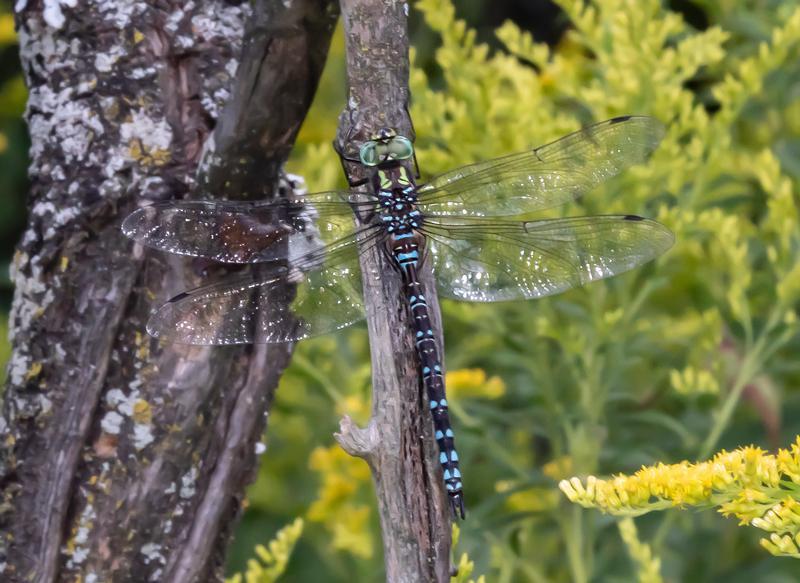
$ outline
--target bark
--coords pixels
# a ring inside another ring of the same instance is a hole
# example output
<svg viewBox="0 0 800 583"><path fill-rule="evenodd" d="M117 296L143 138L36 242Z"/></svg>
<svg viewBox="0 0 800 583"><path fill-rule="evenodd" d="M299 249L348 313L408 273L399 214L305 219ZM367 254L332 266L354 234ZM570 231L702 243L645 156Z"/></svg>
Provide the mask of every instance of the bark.
<svg viewBox="0 0 800 583"><path fill-rule="evenodd" d="M77 7L70 1L36 3L19 0L17 17L23 66L30 93L26 115L32 139L28 228L17 250L14 267L15 295L11 318L13 352L0 420L1 550L0 571L3 581L220 581L224 554L246 485L256 468L255 445L265 427L267 410L279 377L291 355L291 345L215 348L160 345L143 332L148 314L160 301L199 282L187 261L135 248L119 233L119 222L137 203L189 194L199 182L216 194L274 195L278 174L314 94L337 14L326 0L256 3L216 0L137 2L90 0ZM250 129L239 141L236 127ZM222 187L229 172L237 179ZM250 155L259 164L241 164Z"/></svg>
<svg viewBox="0 0 800 583"><path fill-rule="evenodd" d="M382 527L387 582L449 581L449 559L451 528L446 497L428 409L424 405L421 381L405 303L401 296L401 281L381 249L362 254L363 273L380 272L381 278L363 278L373 372L373 402L371 419L366 429L357 428L348 418L343 419L338 440L347 452L365 458L372 469ZM357 159L358 146L381 127L391 127L413 140L413 130L408 112L408 62L407 4L392 0L341 0L341 7L345 30L349 95L346 109L341 114L336 148L347 159ZM430 269L422 268L421 276L440 347L443 351L440 312ZM364 170L359 164L345 161L348 176L354 183L365 178Z"/></svg>

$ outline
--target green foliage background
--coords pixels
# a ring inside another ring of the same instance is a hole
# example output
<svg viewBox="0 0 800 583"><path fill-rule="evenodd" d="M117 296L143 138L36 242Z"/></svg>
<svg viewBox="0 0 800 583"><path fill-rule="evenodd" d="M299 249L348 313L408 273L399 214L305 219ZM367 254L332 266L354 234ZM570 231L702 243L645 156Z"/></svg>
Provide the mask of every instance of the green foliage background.
<svg viewBox="0 0 800 583"><path fill-rule="evenodd" d="M563 477L633 472L642 465L704 459L718 450L753 443L769 449L789 444L800 431L800 327L797 316L800 288L798 203L800 174L800 11L791 0L726 0L664 3L656 0L557 0L562 12L548 23L561 33L547 46L525 26L508 22L488 28L472 1L454 8L449 0L420 0L413 5L414 66L411 80L419 162L425 175L547 142L588 123L623 114L652 114L668 126L667 137L649 164L632 169L567 210L570 214L636 213L659 219L675 231L678 243L665 257L633 273L540 301L483 306L444 302L446 358L466 487L470 514L461 531L458 553L467 552L477 574L498 582L535 581L798 581L799 561L769 555L758 543L763 533L713 512L673 509L636 518L635 525L569 503L556 486ZM267 448L230 561L231 572L244 570L256 544L268 542L280 528L303 516L302 535L279 548L294 548L284 581L376 581L382 578L381 544L367 466L340 453L331 438L343 413L365 422L369 407L369 351L365 331L360 327L300 344L279 391L265 440ZM340 168L330 145L344 97L343 49L337 38L320 91L289 167L317 190L341 186ZM0 90L0 124L14 147L0 154L0 170L20 165L19 101L1 101L17 82L10 75ZM0 174L3 180L19 180L17 171ZM0 222L0 234L13 228Z"/></svg>

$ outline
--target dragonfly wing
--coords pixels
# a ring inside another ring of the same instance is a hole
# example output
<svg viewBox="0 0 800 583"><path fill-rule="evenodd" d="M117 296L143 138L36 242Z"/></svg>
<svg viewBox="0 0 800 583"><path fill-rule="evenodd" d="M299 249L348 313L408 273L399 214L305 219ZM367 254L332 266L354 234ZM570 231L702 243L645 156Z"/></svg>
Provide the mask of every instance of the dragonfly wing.
<svg viewBox="0 0 800 583"><path fill-rule="evenodd" d="M643 162L655 149L664 135L664 127L657 119L641 116L627 116L612 119L592 125L542 147L470 165L439 175L419 189L420 207L424 215L459 214L463 216L502 216L519 215L563 204L580 196L629 166Z"/></svg>
<svg viewBox="0 0 800 583"><path fill-rule="evenodd" d="M122 230L125 235L147 246L171 253L205 258L227 263L249 263L270 261L303 255L313 249L351 234L355 229L352 205L349 192L332 191L267 202L213 201L174 201L158 203L135 210L123 221Z"/></svg>
<svg viewBox="0 0 800 583"><path fill-rule="evenodd" d="M655 258L671 247L674 241L672 232L658 222L631 215L608 215L521 222L493 222L457 218L427 221L423 230L428 237L426 251L436 277L438 289L443 296L466 301L489 302L535 298L559 293L586 283L620 274Z"/></svg>
<svg viewBox="0 0 800 583"><path fill-rule="evenodd" d="M232 278L180 294L162 306L151 318L147 326L149 334L182 344L214 345L278 343L299 340L345 327L364 318L358 238L362 239L362 250L377 244L381 234L375 227L359 237L352 236L328 246L324 250L307 256L289 268L276 264L258 264L245 266L243 271Z"/></svg>

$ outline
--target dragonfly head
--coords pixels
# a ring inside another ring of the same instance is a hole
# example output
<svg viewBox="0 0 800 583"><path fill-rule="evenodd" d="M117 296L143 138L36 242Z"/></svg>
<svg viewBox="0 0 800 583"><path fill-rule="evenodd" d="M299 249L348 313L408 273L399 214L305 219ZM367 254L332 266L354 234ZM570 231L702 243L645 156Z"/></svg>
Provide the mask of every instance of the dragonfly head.
<svg viewBox="0 0 800 583"><path fill-rule="evenodd" d="M370 137L373 141L386 142L397 136L397 132L392 128L384 127Z"/></svg>
<svg viewBox="0 0 800 583"><path fill-rule="evenodd" d="M361 146L359 153L361 163L368 167L377 166L384 163L408 159L412 157L414 152L413 145L409 139L403 136L398 135L394 129L388 128L381 128L377 133L373 134L372 138Z"/></svg>

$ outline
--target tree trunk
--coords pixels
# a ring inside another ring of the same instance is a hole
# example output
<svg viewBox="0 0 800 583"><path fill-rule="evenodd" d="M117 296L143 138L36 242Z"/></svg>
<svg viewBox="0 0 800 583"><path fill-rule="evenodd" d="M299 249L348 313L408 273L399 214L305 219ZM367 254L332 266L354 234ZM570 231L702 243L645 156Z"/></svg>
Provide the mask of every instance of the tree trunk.
<svg viewBox="0 0 800 583"><path fill-rule="evenodd" d="M289 345L220 348L161 345L143 333L149 311L166 298L199 282L185 260L135 248L119 233L120 220L140 202L188 195L199 183L213 195L275 195L280 170L314 94L337 14L327 0L243 2L205 0L146 3L91 0L36 3L19 0L16 5L23 66L30 93L27 115L32 144L29 224L14 261L15 296L11 316L13 353L0 423L1 540L3 581L220 581L225 551L245 488L256 467L255 445L264 430L269 402L293 348Z"/></svg>
<svg viewBox="0 0 800 583"><path fill-rule="evenodd" d="M349 454L365 458L372 470L382 527L387 581L394 583L431 581L446 582L450 577L449 559L451 528L447 501L433 435L429 409L425 407L417 357L409 326L406 304L401 299L401 280L381 250L374 248L361 256L363 273L381 273L381 278L363 278L372 361L373 399L371 419L366 429L359 429L346 417L342 422L338 441ZM408 111L408 62L407 5L389 0L341 0L346 39L348 86L348 106L341 115L336 147L345 158L358 159L358 146L382 127L390 127L413 140L413 130ZM439 345L443 349L440 312L430 269L423 266L420 275ZM363 166L345 161L349 179L357 181L365 179Z"/></svg>

